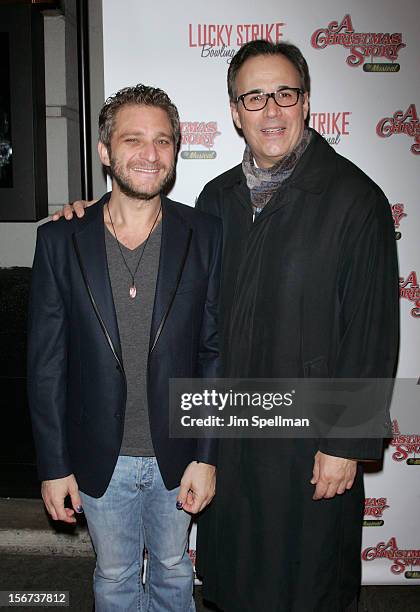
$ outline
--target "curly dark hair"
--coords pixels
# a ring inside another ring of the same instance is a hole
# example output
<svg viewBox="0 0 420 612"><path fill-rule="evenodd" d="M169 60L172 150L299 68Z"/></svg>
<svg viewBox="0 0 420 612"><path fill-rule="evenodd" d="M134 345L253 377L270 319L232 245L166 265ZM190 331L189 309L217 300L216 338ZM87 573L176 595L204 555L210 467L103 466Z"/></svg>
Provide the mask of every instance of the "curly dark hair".
<svg viewBox="0 0 420 612"><path fill-rule="evenodd" d="M123 88L106 100L100 111L98 125L99 139L109 150L112 135L115 123L115 118L119 109L126 105L139 105L157 107L163 109L167 113L172 129L172 134L176 151L178 150L180 141L180 123L178 111L176 107L172 102L167 94L162 89L156 88L142 84Z"/></svg>

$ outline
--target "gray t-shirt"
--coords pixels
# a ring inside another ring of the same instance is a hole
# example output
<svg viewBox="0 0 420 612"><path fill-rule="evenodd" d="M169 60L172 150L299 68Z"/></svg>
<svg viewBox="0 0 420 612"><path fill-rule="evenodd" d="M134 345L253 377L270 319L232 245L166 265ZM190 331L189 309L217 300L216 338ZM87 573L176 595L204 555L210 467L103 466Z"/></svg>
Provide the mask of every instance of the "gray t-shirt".
<svg viewBox="0 0 420 612"><path fill-rule="evenodd" d="M122 258L116 239L104 225L105 239L109 273L116 312L122 352L122 358L127 381L127 397L123 438L120 454L135 456L155 456L151 437L148 412L147 391L147 369L151 323L159 264L161 240L161 224L159 224L151 234L135 277L137 295L133 300L129 295L131 278ZM128 266L133 274L143 249L144 243L132 251L120 243L121 248Z"/></svg>

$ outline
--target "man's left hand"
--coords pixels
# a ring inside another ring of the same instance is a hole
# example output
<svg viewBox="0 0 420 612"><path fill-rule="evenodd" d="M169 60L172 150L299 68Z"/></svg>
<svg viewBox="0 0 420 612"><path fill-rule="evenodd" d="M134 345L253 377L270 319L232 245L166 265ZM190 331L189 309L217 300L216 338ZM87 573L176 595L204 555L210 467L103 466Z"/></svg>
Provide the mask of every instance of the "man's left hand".
<svg viewBox="0 0 420 612"><path fill-rule="evenodd" d="M324 498L333 498L336 494L340 495L351 488L354 482L357 469L357 460L331 456L318 451L315 456L313 472L313 476L310 482L316 486L313 499L318 500Z"/></svg>
<svg viewBox="0 0 420 612"><path fill-rule="evenodd" d="M195 514L204 509L210 502L215 495L216 475L216 470L215 466L200 462L194 461L187 466L181 479L180 490L177 498L177 502L182 503L182 509L189 513Z"/></svg>

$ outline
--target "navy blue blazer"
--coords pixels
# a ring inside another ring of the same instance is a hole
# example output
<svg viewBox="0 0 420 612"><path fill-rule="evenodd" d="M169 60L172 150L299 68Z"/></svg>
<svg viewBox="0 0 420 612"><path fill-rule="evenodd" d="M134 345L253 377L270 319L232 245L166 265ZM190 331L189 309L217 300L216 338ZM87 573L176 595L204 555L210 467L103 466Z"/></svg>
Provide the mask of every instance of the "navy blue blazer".
<svg viewBox="0 0 420 612"><path fill-rule="evenodd" d="M107 265L102 207L111 195L107 194L96 204L88 208L83 218L47 223L39 228L31 282L28 336L28 396L37 455L38 473L41 480L56 479L74 473L80 489L93 497L101 497L106 490L114 469L122 442L126 397L126 383L115 310ZM169 408L168 379L180 377L216 377L219 373L217 320L221 243L221 223L215 217L162 197L162 234L160 259L151 328L147 378L149 413L152 441L163 480L168 489L178 486L185 468L193 459L216 465L216 440L169 439Z"/></svg>

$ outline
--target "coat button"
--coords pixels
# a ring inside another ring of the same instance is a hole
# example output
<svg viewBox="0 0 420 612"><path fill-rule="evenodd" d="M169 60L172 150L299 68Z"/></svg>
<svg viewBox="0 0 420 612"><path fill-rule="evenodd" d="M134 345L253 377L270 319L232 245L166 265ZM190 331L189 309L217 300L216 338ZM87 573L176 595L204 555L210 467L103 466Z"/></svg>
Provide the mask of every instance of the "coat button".
<svg viewBox="0 0 420 612"><path fill-rule="evenodd" d="M117 363L116 368L117 371L121 371L121 368Z"/></svg>
<svg viewBox="0 0 420 612"><path fill-rule="evenodd" d="M114 414L114 417L118 419L120 419L122 415L120 414L122 413L118 412Z"/></svg>

